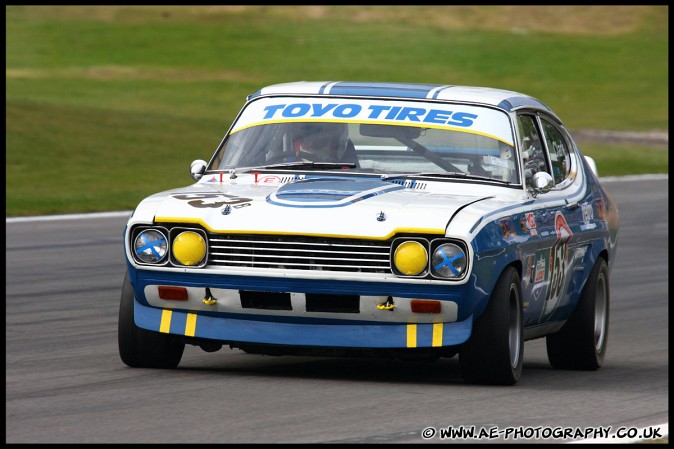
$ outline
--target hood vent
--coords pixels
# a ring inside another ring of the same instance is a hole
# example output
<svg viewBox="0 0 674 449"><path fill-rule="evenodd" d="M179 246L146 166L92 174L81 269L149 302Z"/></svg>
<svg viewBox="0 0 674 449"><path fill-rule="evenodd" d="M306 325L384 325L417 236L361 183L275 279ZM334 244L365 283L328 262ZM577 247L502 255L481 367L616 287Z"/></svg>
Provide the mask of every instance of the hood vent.
<svg viewBox="0 0 674 449"><path fill-rule="evenodd" d="M403 185L406 188L417 190L426 190L427 184L428 183L423 182L419 182L415 180L396 179L388 181L395 184Z"/></svg>

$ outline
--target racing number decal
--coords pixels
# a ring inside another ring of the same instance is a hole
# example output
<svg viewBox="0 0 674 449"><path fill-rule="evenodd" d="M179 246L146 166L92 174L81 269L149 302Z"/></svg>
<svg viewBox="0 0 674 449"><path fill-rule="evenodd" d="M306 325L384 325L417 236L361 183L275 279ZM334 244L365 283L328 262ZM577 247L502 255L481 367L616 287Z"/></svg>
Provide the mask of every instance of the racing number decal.
<svg viewBox="0 0 674 449"><path fill-rule="evenodd" d="M253 199L241 197L238 197L234 195L215 193L193 193L195 194L174 195L173 198L180 200L186 200L190 206L198 208L218 208L225 205L238 205L238 207L243 207L251 204L241 204L244 203L249 203ZM214 200L224 196L228 199L217 201Z"/></svg>
<svg viewBox="0 0 674 449"><path fill-rule="evenodd" d="M565 280L568 264L568 243L573 234L564 217L561 212L557 212L555 216L555 227L557 238L550 251L549 265L550 275L550 281L548 291L545 299L543 312L541 317L541 321L545 321L550 316L557 306L560 300L565 284Z"/></svg>

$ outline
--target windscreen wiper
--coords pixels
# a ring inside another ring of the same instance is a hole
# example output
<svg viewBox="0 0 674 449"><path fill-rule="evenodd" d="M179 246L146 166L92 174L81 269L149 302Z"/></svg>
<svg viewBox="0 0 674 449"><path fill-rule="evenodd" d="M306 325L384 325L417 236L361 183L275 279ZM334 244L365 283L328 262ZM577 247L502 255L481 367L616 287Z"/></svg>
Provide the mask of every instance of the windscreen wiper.
<svg viewBox="0 0 674 449"><path fill-rule="evenodd" d="M316 169L341 168L355 168L357 164L353 163L322 162L302 161L295 161L297 162L292 162L273 164L256 167L253 169L280 169L293 168Z"/></svg>
<svg viewBox="0 0 674 449"><path fill-rule="evenodd" d="M480 180L500 183L506 185L512 184L512 182L486 176L467 174L463 172L418 172L416 173L412 173L392 175L382 175L381 179L384 180L399 178L417 177L440 178L447 178L470 179Z"/></svg>
<svg viewBox="0 0 674 449"><path fill-rule="evenodd" d="M347 169L356 168L356 164L349 162L347 163L325 162L297 161L295 162L291 162L249 167L238 169L232 169L230 172L230 179L235 179L239 173L247 173L255 170L259 170L280 169L278 170L293 169L317 170L326 169Z"/></svg>

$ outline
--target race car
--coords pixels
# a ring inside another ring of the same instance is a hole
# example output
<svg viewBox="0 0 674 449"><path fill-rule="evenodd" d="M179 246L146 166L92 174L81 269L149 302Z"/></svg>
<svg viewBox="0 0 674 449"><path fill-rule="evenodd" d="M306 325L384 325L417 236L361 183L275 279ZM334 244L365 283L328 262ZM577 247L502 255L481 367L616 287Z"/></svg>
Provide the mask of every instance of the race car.
<svg viewBox="0 0 674 449"><path fill-rule="evenodd" d="M550 365L559 369L596 370L604 364L609 330L610 273L616 257L619 220L617 205L599 181L595 161L583 155L559 117L541 101L519 92L492 88L434 84L366 82L293 82L267 86L250 95L209 161L197 160L189 165L194 184L150 195L139 203L127 223L123 240L127 271L122 288L118 332L119 355L126 366L142 368L177 368L187 343L211 352L226 346L253 354L381 357L431 361L456 356L465 383L513 385L521 378L525 341L545 337Z"/></svg>

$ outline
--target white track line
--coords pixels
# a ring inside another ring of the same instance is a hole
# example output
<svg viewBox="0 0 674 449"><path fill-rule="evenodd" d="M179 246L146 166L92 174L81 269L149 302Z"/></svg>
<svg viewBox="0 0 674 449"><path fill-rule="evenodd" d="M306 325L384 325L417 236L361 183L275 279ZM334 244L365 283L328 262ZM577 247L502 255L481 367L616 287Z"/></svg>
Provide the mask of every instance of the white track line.
<svg viewBox="0 0 674 449"><path fill-rule="evenodd" d="M6 223L28 222L45 221L54 221L69 220L93 218L100 218L121 217L125 216L130 217L133 211L119 211L117 212L89 213L85 214L50 215L46 216L16 217L12 217L6 218Z"/></svg>

